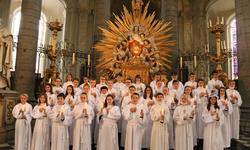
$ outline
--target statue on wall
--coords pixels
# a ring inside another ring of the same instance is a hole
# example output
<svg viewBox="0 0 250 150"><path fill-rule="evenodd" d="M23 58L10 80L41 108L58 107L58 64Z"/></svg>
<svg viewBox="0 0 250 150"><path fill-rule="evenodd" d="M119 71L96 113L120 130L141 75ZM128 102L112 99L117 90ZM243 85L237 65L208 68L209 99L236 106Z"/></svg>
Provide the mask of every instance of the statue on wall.
<svg viewBox="0 0 250 150"><path fill-rule="evenodd" d="M166 72L167 69L171 69L170 65L171 61L167 58L170 58L171 46L175 46L175 42L170 39L173 36L168 32L172 29L171 22L166 22L155 18L156 13L148 14L149 3L143 8L143 0L132 0L132 12L129 12L125 5L121 16L114 15L116 21L112 22L110 19L108 22L108 29L100 28L102 32L103 39L95 45L96 50L101 53L101 56L98 63L97 67L100 70L110 70L107 72L112 72L110 76L115 78L118 74L122 74L126 76L133 76L125 73L136 73L141 72L142 76L148 77L153 75L158 72Z"/></svg>
<svg viewBox="0 0 250 150"><path fill-rule="evenodd" d="M10 70L12 67L12 59L13 41L13 37L8 31L6 28L1 28L0 26L0 89L10 88L11 85L10 82L11 73Z"/></svg>

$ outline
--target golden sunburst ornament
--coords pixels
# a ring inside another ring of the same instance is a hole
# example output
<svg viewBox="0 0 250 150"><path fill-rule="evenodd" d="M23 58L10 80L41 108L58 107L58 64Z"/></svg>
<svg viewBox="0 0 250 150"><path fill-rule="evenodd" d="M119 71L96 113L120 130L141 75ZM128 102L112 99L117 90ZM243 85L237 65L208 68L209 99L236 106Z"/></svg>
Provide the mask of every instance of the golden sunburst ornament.
<svg viewBox="0 0 250 150"><path fill-rule="evenodd" d="M115 22L107 21L108 29L100 28L101 32L102 30L103 39L95 45L96 50L101 53L101 57L97 66L97 69L102 70L109 70L110 76L114 77L119 74L122 73L123 65L134 64L148 66L149 73L153 74L157 72L164 72L168 69L171 69L171 61L169 61L171 49L170 47L175 45L175 41L171 41L170 39L172 36L169 32L172 28L170 22L166 22L162 20L157 20L155 17L155 12L148 14L149 1L143 9L143 0L132 0L132 12L129 12L127 8L123 5L123 11L120 17L114 14L115 18Z"/></svg>

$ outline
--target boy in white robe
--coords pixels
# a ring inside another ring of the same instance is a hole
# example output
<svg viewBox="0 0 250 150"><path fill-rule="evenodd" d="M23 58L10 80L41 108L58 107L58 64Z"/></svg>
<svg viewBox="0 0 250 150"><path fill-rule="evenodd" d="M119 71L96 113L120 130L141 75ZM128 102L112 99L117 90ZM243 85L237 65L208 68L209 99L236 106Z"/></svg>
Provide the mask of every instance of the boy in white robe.
<svg viewBox="0 0 250 150"><path fill-rule="evenodd" d="M173 81L176 80L178 81L178 74L175 72L174 71L171 75L171 81L168 82L168 86L169 90L172 90L173 88ZM179 84L179 88L183 89L183 85L180 81Z"/></svg>
<svg viewBox="0 0 250 150"><path fill-rule="evenodd" d="M106 86L107 86L106 81L107 81L106 77L102 75L101 77L100 75L100 80L99 84L96 85L96 87L100 92L101 87Z"/></svg>
<svg viewBox="0 0 250 150"><path fill-rule="evenodd" d="M183 93L183 88L179 85L181 85L181 82L177 80L173 80L175 81L172 81L172 89L169 88L169 95L173 97L174 97L175 101L177 101L177 103Z"/></svg>
<svg viewBox="0 0 250 150"><path fill-rule="evenodd" d="M47 99L46 94L40 94L38 98L38 106L37 104L33 110L32 115L32 117L36 120L33 133L32 140L31 150L50 150L50 135L49 124L49 120L48 116L50 109L47 104ZM44 146L41 146L42 145Z"/></svg>
<svg viewBox="0 0 250 150"><path fill-rule="evenodd" d="M234 80L230 80L228 83L229 90L228 88L226 91L229 101L231 101L233 110L232 109L232 114L230 115L231 129L231 135L233 139L239 139L239 130L240 114L240 108L239 108L242 104L242 100L240 95L238 91L236 90L235 89L235 82Z"/></svg>
<svg viewBox="0 0 250 150"><path fill-rule="evenodd" d="M193 89L195 89L197 86L197 82L195 81L196 79L196 75L194 73L190 73L189 76L189 81L186 82L184 86L189 86Z"/></svg>
<svg viewBox="0 0 250 150"><path fill-rule="evenodd" d="M156 84L156 82L161 80L161 74L160 73L156 73L154 76L154 80L152 81L151 81L150 85L152 89Z"/></svg>
<svg viewBox="0 0 250 150"><path fill-rule="evenodd" d="M75 105L72 111L72 114L75 121L74 129L73 144L73 150L91 150L91 124L94 116L94 112L92 107L88 104L87 93L82 93L80 96L80 103L77 105Z"/></svg>
<svg viewBox="0 0 250 150"><path fill-rule="evenodd" d="M168 124L170 116L170 112L168 107L164 101L164 97L162 93L158 93L155 95L156 99L156 104L153 106L152 107L150 111L150 115L153 122L152 132L151 139L150 149L153 150L169 150L169 141Z"/></svg>
<svg viewBox="0 0 250 150"><path fill-rule="evenodd" d="M57 96L58 94L63 93L65 92L63 88L61 86L62 82L60 78L56 78L54 82L55 84L56 85L51 88L54 90L52 90L55 95Z"/></svg>
<svg viewBox="0 0 250 150"><path fill-rule="evenodd" d="M72 121L71 112L69 105L65 105L64 102L64 94L62 93L57 96L57 105L54 106L49 115L52 121L52 127L51 146L51 150L69 150L69 126L70 126Z"/></svg>
<svg viewBox="0 0 250 150"><path fill-rule="evenodd" d="M118 106L115 106L114 99L113 95L109 94L106 98L105 100L104 107L101 112L102 118L101 123L102 121L102 125L99 129L99 132L97 148L99 150L119 150L118 135L118 131L117 122L121 116L120 110Z"/></svg>
<svg viewBox="0 0 250 150"><path fill-rule="evenodd" d="M15 129L15 150L30 150L31 148L31 125L30 125L32 118L32 107L28 102L27 104L28 96L28 95L24 93L22 95L21 93L19 97L20 103L15 106L12 112L14 118L16 118Z"/></svg>
<svg viewBox="0 0 250 150"><path fill-rule="evenodd" d="M208 86L207 84L208 88L207 86L208 94L211 95L218 94L218 91L220 87L224 87L224 86L222 82L222 81L219 80L219 76L217 71L213 71L212 74L212 79L208 81Z"/></svg>
<svg viewBox="0 0 250 150"><path fill-rule="evenodd" d="M158 93L162 93L163 91L164 83L160 80L158 81L156 81L156 83L154 87L153 86L153 91L154 95Z"/></svg>
<svg viewBox="0 0 250 150"><path fill-rule="evenodd" d="M135 78L135 83L132 84L136 87L136 92L141 96L142 96L146 86L144 85L146 84L142 83L141 78L138 74Z"/></svg>
<svg viewBox="0 0 250 150"><path fill-rule="evenodd" d="M203 150L223 150L223 140L221 127L223 123L224 119L224 116L217 102L217 96L211 96L209 99L209 101L206 107L204 107L204 110L202 114L202 119L204 122L205 123L204 130Z"/></svg>
<svg viewBox="0 0 250 150"><path fill-rule="evenodd" d="M139 94L135 93L131 95L131 103L128 105L126 107L122 112L123 115L125 120L127 120L126 138L125 141L125 150L141 150L142 140L143 130L143 126L145 122L145 119L144 114L146 111L145 107L142 105L138 104L139 98Z"/></svg>
<svg viewBox="0 0 250 150"><path fill-rule="evenodd" d="M202 119L202 111L203 113L205 106L206 108L208 101L207 99L208 95L207 90L205 87L205 83L203 79L199 79L198 82L198 86L195 90L194 88L193 94L196 98L197 103L197 107L196 124L197 138L199 139L203 139L204 123Z"/></svg>
<svg viewBox="0 0 250 150"><path fill-rule="evenodd" d="M66 90L66 88L70 85L74 86L73 85L73 81L72 83L73 78L72 74L68 74L66 78L67 81L63 83L63 86L62 86L64 90L65 92Z"/></svg>
<svg viewBox="0 0 250 150"><path fill-rule="evenodd" d="M188 99L186 96L182 96L180 99L180 105L176 107L176 108L174 111L173 118L176 124L175 135L175 142L176 142L175 146L175 150L193 150L194 145L193 144L193 129L192 124L194 120L195 116L195 111L189 103L188 105Z"/></svg>

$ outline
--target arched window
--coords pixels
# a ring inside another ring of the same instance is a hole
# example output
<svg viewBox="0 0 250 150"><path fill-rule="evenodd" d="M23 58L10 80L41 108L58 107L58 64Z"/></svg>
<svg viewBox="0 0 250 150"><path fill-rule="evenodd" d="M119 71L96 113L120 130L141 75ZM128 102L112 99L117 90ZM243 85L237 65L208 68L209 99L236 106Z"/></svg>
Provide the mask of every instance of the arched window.
<svg viewBox="0 0 250 150"><path fill-rule="evenodd" d="M14 38L14 42L18 43L18 38L20 25L21 17L21 9L19 8L14 11L13 16L11 30L11 32ZM47 19L46 21L46 16L42 13L41 12L41 17L39 23L39 28L38 43L38 47L45 44L46 30L47 26L46 25ZM41 55L44 55L38 52L37 51L36 68L36 73L41 73L43 76L44 70L44 66L43 68L44 62L44 56ZM13 71L15 70L16 60L16 52L17 50L15 46L13 49L13 65L12 69Z"/></svg>
<svg viewBox="0 0 250 150"><path fill-rule="evenodd" d="M232 51L231 55L232 59L231 64L231 75L232 79L238 79L238 65L237 48L237 31L236 24L236 20L235 18L231 20L229 24L229 34L230 38L228 39L230 39L229 44L230 42L230 48Z"/></svg>

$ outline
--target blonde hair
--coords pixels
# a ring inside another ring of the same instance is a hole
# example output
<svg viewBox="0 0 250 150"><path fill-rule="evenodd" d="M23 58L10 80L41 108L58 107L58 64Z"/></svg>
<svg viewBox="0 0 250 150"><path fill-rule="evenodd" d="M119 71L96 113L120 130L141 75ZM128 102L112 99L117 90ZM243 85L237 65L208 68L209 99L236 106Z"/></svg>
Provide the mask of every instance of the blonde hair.
<svg viewBox="0 0 250 150"><path fill-rule="evenodd" d="M19 100L21 96L23 96L27 98L28 100L29 97L27 93L21 93L19 96Z"/></svg>

